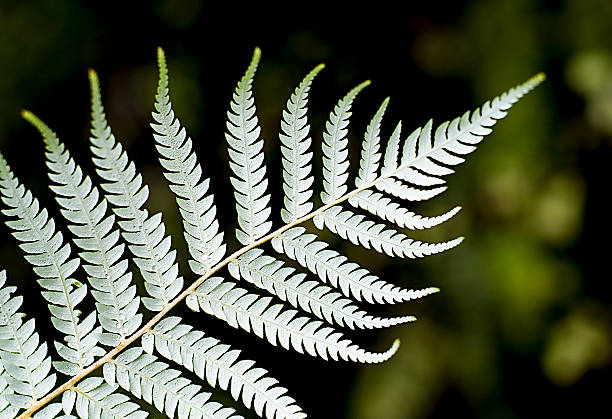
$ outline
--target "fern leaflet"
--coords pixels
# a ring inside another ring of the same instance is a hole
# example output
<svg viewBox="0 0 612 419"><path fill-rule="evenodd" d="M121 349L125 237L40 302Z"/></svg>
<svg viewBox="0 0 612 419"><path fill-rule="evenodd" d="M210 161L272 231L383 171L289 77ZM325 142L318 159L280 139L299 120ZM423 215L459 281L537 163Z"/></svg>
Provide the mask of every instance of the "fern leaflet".
<svg viewBox="0 0 612 419"><path fill-rule="evenodd" d="M47 354L47 346L45 342L39 344L39 335L35 331L35 322L33 318L24 323L22 322L23 314L18 312L23 300L21 296L11 298L11 294L16 291L16 287L5 287L6 271L0 271L0 390L4 401L0 400L0 411L7 415L15 415L19 408L28 409L32 403L52 390L56 381L56 374L51 373L51 359Z"/></svg>
<svg viewBox="0 0 612 419"><path fill-rule="evenodd" d="M11 171L4 158L0 154L0 188L2 199L9 209L3 210L4 215L18 218L5 222L14 231L13 236L21 242L20 246L26 254L25 258L33 267L34 272L39 276L38 284L43 288L42 295L49 302L48 306L52 316L51 320L55 328L65 335L66 344L55 342L56 351L65 360L52 363L58 371L70 376L75 375L94 362L94 357L104 355L104 350L98 346L97 334L101 331L96 325L96 311L92 312L81 321L80 312L76 307L87 295L87 287L71 277L79 265L78 259L70 259L70 246L63 243L63 235L55 230L55 222L49 217L46 209L40 210L38 202L29 191L25 189ZM37 119L31 114L24 111L24 115L38 125Z"/></svg>
<svg viewBox="0 0 612 419"><path fill-rule="evenodd" d="M263 140L258 137L261 129L258 125L258 120L255 114L255 106L251 91L253 79L260 59L260 51L257 47L246 73L237 85L228 114L227 130L226 139L229 145L230 166L235 176L230 179L235 189L236 207L240 229L236 229L236 238L244 245L252 244L267 233L271 228L272 223L267 220L272 210L267 206L271 196L264 195L267 187L267 180L265 176L266 169L264 163Z"/></svg>
<svg viewBox="0 0 612 419"><path fill-rule="evenodd" d="M107 124L101 97L98 77L94 71L90 70L89 74L92 97L92 124L91 135L92 151L95 156L93 160L100 177L109 182L101 185L106 192L106 198L114 206L113 211L121 219L118 223L123 231L123 235L145 281L145 287L150 296L142 299L146 308L153 311L160 311L179 293L183 286L183 279L178 274L178 266L175 261L177 252L171 249L171 236L164 236L165 230L161 213L148 217L147 209L141 209L148 197L148 188L142 185L142 176L136 172L134 164L128 160L127 154L116 140Z"/></svg>
<svg viewBox="0 0 612 419"><path fill-rule="evenodd" d="M142 314L138 313L140 298L136 296L136 286L132 284L132 274L127 271L128 261L122 258L124 245L118 243L119 231L111 231L114 224L114 215L105 218L108 202L104 199L100 200L98 189L93 187L89 177L83 178L83 173L54 133L41 120L36 120L36 125L40 127L47 149L48 166L51 171L49 177L57 184L49 186L56 194L56 199L61 208L62 215L70 222L69 228L75 237L74 243L83 250L79 255L86 263L83 267L89 276L88 281L93 288L91 292L96 301L98 316L102 328L108 332L99 334L100 343L114 347L140 327L142 320Z"/></svg>
<svg viewBox="0 0 612 419"><path fill-rule="evenodd" d="M104 375L106 382L112 385L115 382L138 398L142 399L154 406L170 418L176 417L183 419L194 417L213 419L238 419L242 416L233 415L234 410L215 402L209 402L210 393L200 392L200 386L192 384L190 380L180 376L180 371L168 368L168 364L158 361L156 357L143 351L142 347L135 347L127 350L110 362L104 365Z"/></svg>
<svg viewBox="0 0 612 419"><path fill-rule="evenodd" d="M198 275L202 275L221 260L225 253L226 246L223 242L223 233L219 231L219 227L212 195L207 195L209 183L208 179L201 181L202 170L192 149L192 141L187 136L178 119L175 119L169 96L168 79L168 72L164 52L159 47L158 52L158 61L160 76L155 104L156 112L152 113L156 123L151 125L155 132L156 147L161 155L160 162L165 170L164 175L171 183L170 187L177 196L177 200L182 217L186 240L193 259L190 263L192 271Z"/></svg>
<svg viewBox="0 0 612 419"><path fill-rule="evenodd" d="M253 407L258 415L270 418L293 418L298 419L306 416L296 404L294 399L287 395L287 390L278 385L278 381L266 375L267 371L261 368L253 368L254 362L249 360L238 360L240 351L231 348L210 337L205 337L204 333L180 322L180 317L168 317L162 321L147 335L143 336L143 341L150 342L150 347L143 345L150 353L153 349L153 345L162 356L183 366L214 387L219 387L225 390L229 389L233 397L237 400L242 392L242 401L247 408Z"/></svg>

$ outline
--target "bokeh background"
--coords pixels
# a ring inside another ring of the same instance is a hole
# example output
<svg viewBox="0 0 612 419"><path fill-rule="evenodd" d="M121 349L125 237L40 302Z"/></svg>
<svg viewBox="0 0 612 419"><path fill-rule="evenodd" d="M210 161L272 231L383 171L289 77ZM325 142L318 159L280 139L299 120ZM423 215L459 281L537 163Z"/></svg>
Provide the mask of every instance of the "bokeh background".
<svg viewBox="0 0 612 419"><path fill-rule="evenodd" d="M261 46L264 55L254 86L275 207L280 208L280 159L278 133L280 113L289 95L304 74L320 62L328 64L311 89L310 112L314 144L319 145L326 116L340 96L366 78L374 82L356 101L350 136L354 171L365 126L385 96L392 96L382 135L387 138L398 119L411 131L433 117L439 123L462 114L543 70L548 81L519 103L448 181L448 192L413 208L424 215L437 215L459 204L464 208L454 219L430 231L411 234L421 240L438 241L466 235L460 248L420 260L397 260L363 251L323 233L324 238L387 280L411 288L438 286L442 292L424 300L371 311L386 315L415 314L420 321L381 332L348 333L358 342L374 350L384 350L398 336L403 344L398 354L384 365L366 366L322 361L286 352L209 318L178 311L190 322L242 349L283 383L313 418L402 419L458 417L491 418L564 417L609 417L612 376L612 317L610 275L610 189L612 154L612 3L608 0L477 0L384 4L290 2L279 4L158 0L149 2L17 1L0 0L0 148L17 174L57 216L47 185L42 143L34 130L18 117L23 107L34 111L57 131L79 162L93 175L87 144L89 103L86 69L92 67L99 71L110 123L151 187L150 212L162 211L181 254L179 261L186 280L190 280L176 206L157 165L149 125L156 80L155 47L164 46L169 60L174 107L193 139L206 173L211 176L220 218L233 249L238 245L231 238L235 222L224 137L225 115L236 81L243 75L254 47ZM0 265L8 270L10 282L36 291L35 279L4 224L0 228ZM25 296L44 334L47 312L38 292ZM315 174L320 173L320 148L315 149Z"/></svg>

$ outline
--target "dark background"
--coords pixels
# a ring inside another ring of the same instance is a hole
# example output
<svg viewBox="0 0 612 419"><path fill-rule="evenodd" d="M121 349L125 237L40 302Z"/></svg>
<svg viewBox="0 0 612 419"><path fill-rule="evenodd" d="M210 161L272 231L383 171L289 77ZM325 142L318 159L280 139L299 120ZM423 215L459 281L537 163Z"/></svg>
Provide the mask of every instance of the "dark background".
<svg viewBox="0 0 612 419"><path fill-rule="evenodd" d="M188 322L241 349L283 383L312 418L433 418L454 416L508 418L543 417L608 417L612 354L611 291L609 273L609 188L612 136L612 2L604 0L533 1L527 0L475 0L406 5L294 2L277 5L161 0L149 2L5 1L0 1L0 148L19 177L59 219L48 185L39 134L18 116L22 108L30 109L51 125L87 172L94 174L88 155L89 94L86 69L92 67L99 72L109 122L151 187L150 212L162 211L180 256L181 271L191 281L176 206L157 165L149 126L156 81L155 48L162 45L168 55L174 108L191 135L212 187L231 250L238 246L231 236L236 225L224 138L225 116L234 86L245 70L255 46L261 47L263 56L254 87L269 171L276 226L281 200L278 128L281 110L294 87L311 68L323 61L327 66L312 86L310 110L318 189L321 133L328 113L343 94L366 78L374 82L356 100L351 132L352 170L356 169L362 131L384 97L392 96L381 135L386 139L399 118L408 132L434 117L437 124L462 114L543 70L549 79L516 106L449 181L449 190L435 199L412 207L423 215L437 215L459 204L464 208L454 219L430 231L409 233L420 240L439 241L466 235L460 248L417 261L392 259L341 243L327 232L321 236L385 279L407 287L440 286L441 294L391 308L364 307L377 314L416 314L419 322L382 331L346 334L371 350L384 350L396 336L403 340L399 353L385 365L367 366L322 361L275 348L241 331L235 331L213 319L177 310ZM35 279L4 223L0 228L0 261L13 283L26 293L26 307L37 307L37 323L44 334L47 312L34 284Z"/></svg>

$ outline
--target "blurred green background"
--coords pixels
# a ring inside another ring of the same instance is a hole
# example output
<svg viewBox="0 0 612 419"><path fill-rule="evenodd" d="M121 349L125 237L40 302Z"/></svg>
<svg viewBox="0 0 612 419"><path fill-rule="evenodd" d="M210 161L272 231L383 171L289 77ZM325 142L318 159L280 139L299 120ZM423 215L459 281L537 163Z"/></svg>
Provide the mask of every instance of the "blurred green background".
<svg viewBox="0 0 612 419"><path fill-rule="evenodd" d="M403 342L399 354L382 366L327 362L291 354L206 317L190 316L188 321L239 347L287 386L299 403L313 418L401 419L467 416L477 418L610 417L609 395L612 378L612 298L609 274L610 190L612 151L612 3L608 0L480 0L388 5L380 1L361 6L331 2L273 4L160 0L148 2L0 1L0 148L18 176L58 216L47 187L42 144L36 132L18 117L22 107L32 110L52 126L84 167L93 173L87 150L89 99L86 71L89 66L99 71L110 123L151 186L150 211L163 211L177 248L184 249L176 207L157 165L149 125L156 80L155 49L160 44L168 54L174 107L193 139L216 196L221 222L230 237L236 223L224 139L225 115L235 83L243 75L254 47L261 46L264 55L254 88L264 139L275 215L280 207L279 118L288 96L303 75L321 61L328 65L311 89L310 113L315 150L315 172L320 183L320 144L324 121L338 98L363 79L374 82L356 101L350 136L354 171L365 126L385 96L392 96L382 135L387 138L399 118L408 132L434 117L437 123L456 117L543 70L549 79L517 105L448 181L450 190L427 203L412 206L423 215L436 215L459 204L464 208L454 219L430 231L409 233L420 240L435 241L467 236L460 248L420 260L397 260L363 251L323 233L324 238L389 281L411 288L438 286L441 294L386 309L365 307L378 314L415 314L420 321L381 332L347 334L370 349L384 350L396 336ZM0 228L0 265L8 270L10 283L30 285L35 280L4 223ZM179 262L187 280L191 281L184 250ZM29 293L26 302L44 305L37 293ZM38 326L45 325L46 308L36 313Z"/></svg>

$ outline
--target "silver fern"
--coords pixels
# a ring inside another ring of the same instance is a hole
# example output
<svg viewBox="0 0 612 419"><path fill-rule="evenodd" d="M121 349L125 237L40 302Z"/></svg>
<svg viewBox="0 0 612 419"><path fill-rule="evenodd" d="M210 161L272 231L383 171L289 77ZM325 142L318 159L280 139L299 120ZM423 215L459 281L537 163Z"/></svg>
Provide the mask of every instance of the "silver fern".
<svg viewBox="0 0 612 419"><path fill-rule="evenodd" d="M202 390L202 383L225 390L260 416L270 418L300 418L307 417L285 387L237 350L168 314L169 310L184 300L192 310L203 311L282 348L326 359L376 363L389 359L400 347L397 340L383 353L370 352L347 339L340 328L367 329L387 327L416 320L411 315L383 319L367 313L358 303L391 304L408 301L437 292L437 288L407 290L381 279L337 251L300 224L308 220L354 244L396 257L423 257L448 250L461 242L461 237L440 243L425 243L408 238L406 229L429 229L453 217L460 208L432 217L419 216L394 200L428 200L445 190L444 179L464 159L519 98L543 81L541 73L473 111L433 129L432 120L401 141L402 122L397 124L382 151L381 125L390 100L385 99L367 126L354 188L349 190L348 128L353 100L371 82L365 81L347 93L330 112L323 136L323 184L320 207L313 202L312 143L307 116L308 93L323 64L312 69L299 84L283 109L280 131L284 200L280 215L284 224L273 231L263 146L252 89L261 54L257 48L245 74L237 85L230 104L226 132L237 216L236 238L243 246L228 256L209 181L196 157L195 146L173 112L165 54L158 48L159 79L151 125L160 163L178 204L190 257L189 266L198 279L185 287L161 214L149 215L145 207L149 192L140 175L107 124L96 72L89 72L92 101L91 149L102 192L82 170L53 131L30 111L22 115L39 130L44 140L52 190L79 250L77 259L46 211L14 175L4 158L0 154L0 189L7 223L34 270L49 308L53 325L64 335L51 354L34 329L34 320L21 321L22 297L11 297L17 288L6 285L6 273L0 272L0 417L113 417L138 418L148 416L130 398L139 398L170 418L237 418L234 409L210 400L210 393ZM124 250L127 245L142 276L146 295L138 295ZM90 290L97 310L82 318L77 306ZM306 272L300 272L281 258L295 260ZM197 383L181 374L181 369L195 373ZM68 378L55 388L57 372ZM76 274L85 277L91 288L73 278ZM88 376L100 366L104 377ZM259 248L270 241L273 251ZM159 357L179 365L173 369ZM225 266L230 276L218 275Z"/></svg>

